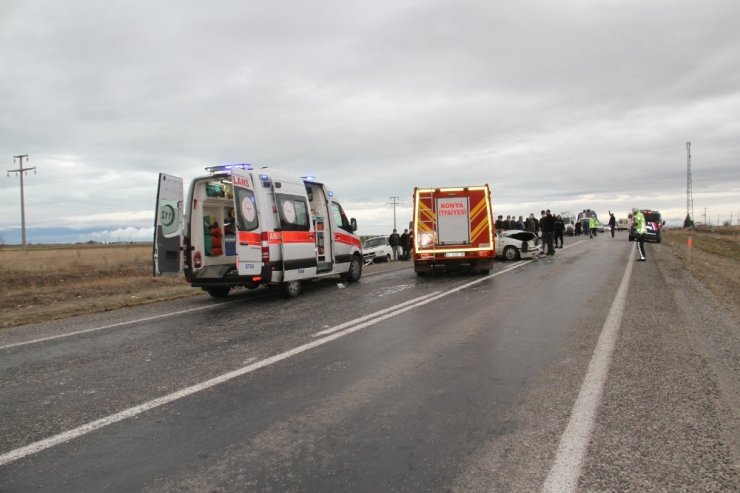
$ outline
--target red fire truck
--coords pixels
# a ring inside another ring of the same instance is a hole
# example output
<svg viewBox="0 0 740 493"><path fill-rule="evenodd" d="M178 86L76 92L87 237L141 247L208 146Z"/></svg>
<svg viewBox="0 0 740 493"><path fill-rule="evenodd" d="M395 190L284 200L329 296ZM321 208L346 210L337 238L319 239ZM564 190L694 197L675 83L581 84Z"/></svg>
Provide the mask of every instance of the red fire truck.
<svg viewBox="0 0 740 493"><path fill-rule="evenodd" d="M495 257L495 237L490 188L487 184L482 186L433 188L414 188L413 235L413 251L414 267L417 274L421 276L440 268L450 271L470 268L485 274L489 273Z"/></svg>

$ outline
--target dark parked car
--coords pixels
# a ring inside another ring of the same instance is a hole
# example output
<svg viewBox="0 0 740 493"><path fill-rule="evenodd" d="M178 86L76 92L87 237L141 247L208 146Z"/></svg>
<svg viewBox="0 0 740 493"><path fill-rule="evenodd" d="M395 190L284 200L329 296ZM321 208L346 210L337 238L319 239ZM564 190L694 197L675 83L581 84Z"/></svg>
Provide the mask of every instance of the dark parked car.
<svg viewBox="0 0 740 493"><path fill-rule="evenodd" d="M662 229L665 223L661 217L660 212L649 210L641 210L645 218L647 232L645 236L645 241L650 241L658 243L661 243L662 239ZM637 235L635 226L633 224L630 229L629 234L629 241L634 241Z"/></svg>

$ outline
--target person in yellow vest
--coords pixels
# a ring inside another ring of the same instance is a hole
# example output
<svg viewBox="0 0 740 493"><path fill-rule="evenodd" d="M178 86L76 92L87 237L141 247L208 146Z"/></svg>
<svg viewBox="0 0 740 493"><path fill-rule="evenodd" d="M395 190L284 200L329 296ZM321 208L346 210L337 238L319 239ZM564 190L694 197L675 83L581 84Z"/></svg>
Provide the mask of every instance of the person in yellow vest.
<svg viewBox="0 0 740 493"><path fill-rule="evenodd" d="M597 235L598 221L595 217L590 217L588 221L589 225L590 237L591 238L595 237Z"/></svg>
<svg viewBox="0 0 740 493"><path fill-rule="evenodd" d="M636 208L633 208L633 223L635 228L637 244L637 249L640 256L637 260L640 261L646 261L644 244L644 240L647 230L644 214Z"/></svg>

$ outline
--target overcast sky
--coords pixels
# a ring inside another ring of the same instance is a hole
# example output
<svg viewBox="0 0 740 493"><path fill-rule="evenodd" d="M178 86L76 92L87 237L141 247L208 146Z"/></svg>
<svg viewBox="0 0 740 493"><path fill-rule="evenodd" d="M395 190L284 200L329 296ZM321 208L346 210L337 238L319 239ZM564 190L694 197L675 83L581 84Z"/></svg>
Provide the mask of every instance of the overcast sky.
<svg viewBox="0 0 740 493"><path fill-rule="evenodd" d="M361 234L388 234L394 222L390 197L400 197L396 212L399 228L410 219L413 186L492 185L495 215L592 208L603 218L609 209L624 217L631 206L660 209L667 219L680 221L686 216L686 141L692 141L693 197L696 220L736 220L740 209L740 13L739 1L490 1L409 0L375 1L162 1L0 0L0 156L7 170L19 169L15 155L28 154L33 171L24 177L27 228L52 226L126 228L130 235L151 239L158 172L193 178L208 165L243 162L278 168L297 175L314 174L333 188L350 216L357 217ZM13 173L0 179L0 230L20 226L20 179Z"/></svg>

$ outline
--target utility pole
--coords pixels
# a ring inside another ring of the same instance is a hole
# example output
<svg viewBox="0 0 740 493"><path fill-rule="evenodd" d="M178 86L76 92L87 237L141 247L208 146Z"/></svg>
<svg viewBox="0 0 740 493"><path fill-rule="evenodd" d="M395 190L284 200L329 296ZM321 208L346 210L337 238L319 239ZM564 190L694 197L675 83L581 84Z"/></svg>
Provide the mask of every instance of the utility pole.
<svg viewBox="0 0 740 493"><path fill-rule="evenodd" d="M396 206L400 205L400 202L398 202L399 197L397 196L390 196L392 197L388 197L392 200L388 204L393 206L393 214L394 220L393 225L393 229L396 230Z"/></svg>
<svg viewBox="0 0 740 493"><path fill-rule="evenodd" d="M691 143L687 141L686 145L687 153L687 216L691 222L695 220L694 216L693 203L692 179L691 160Z"/></svg>
<svg viewBox="0 0 740 493"><path fill-rule="evenodd" d="M24 155L18 155L14 156L14 164L16 159L18 159L20 163L20 167L18 169L8 170L8 177L10 172L17 173L20 177L21 205L21 214L22 236L22 246L24 250L27 248L26 234L25 217L24 185L24 174L28 171L33 170L35 175L36 167L28 168L23 168L23 159L25 158L28 164L28 154Z"/></svg>

